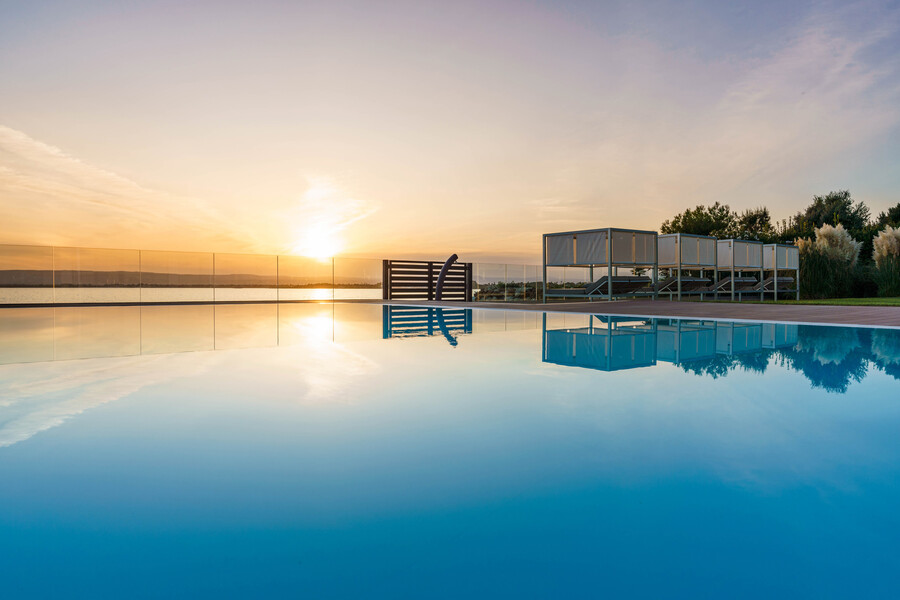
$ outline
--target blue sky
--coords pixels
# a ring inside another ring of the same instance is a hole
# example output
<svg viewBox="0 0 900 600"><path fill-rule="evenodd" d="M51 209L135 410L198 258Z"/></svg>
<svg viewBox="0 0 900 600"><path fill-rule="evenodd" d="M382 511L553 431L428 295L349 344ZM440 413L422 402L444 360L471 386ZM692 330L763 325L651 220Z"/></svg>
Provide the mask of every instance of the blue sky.
<svg viewBox="0 0 900 600"><path fill-rule="evenodd" d="M900 5L896 2L695 2L567 2L254 2L0 2L0 197L6 217L0 227L5 242L98 245L169 249L309 253L311 248L352 255L442 256L456 250L465 259L535 261L543 232L602 226L653 228L684 207L720 201L740 210L765 204L779 220L805 207L812 195L847 188L876 213L900 201L900 33Z"/></svg>

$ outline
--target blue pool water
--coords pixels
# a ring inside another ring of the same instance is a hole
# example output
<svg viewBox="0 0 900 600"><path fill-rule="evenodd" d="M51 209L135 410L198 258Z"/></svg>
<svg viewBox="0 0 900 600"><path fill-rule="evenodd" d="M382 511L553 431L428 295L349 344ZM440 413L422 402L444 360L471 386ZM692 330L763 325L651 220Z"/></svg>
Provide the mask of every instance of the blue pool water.
<svg viewBox="0 0 900 600"><path fill-rule="evenodd" d="M900 330L618 318L497 310L428 310L337 304L0 309L0 596L7 598L280 597L299 598L493 598L646 597L650 598L895 597L900 585Z"/></svg>

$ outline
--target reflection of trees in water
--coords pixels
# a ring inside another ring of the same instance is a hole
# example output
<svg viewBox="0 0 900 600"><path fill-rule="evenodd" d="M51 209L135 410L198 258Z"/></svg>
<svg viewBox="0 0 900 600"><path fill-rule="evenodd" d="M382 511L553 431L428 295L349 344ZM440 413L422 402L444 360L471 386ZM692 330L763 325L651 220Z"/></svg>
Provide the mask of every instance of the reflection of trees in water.
<svg viewBox="0 0 900 600"><path fill-rule="evenodd" d="M811 353L814 360L818 361L822 365L836 365L841 363L855 350L861 347L861 343L858 330L844 327L824 327L819 329L812 335L800 335L796 349L800 352L806 354Z"/></svg>
<svg viewBox="0 0 900 600"><path fill-rule="evenodd" d="M708 359L685 362L679 365L684 372L718 378L738 369L763 374L771 359L780 365L803 374L813 386L830 392L845 393L852 382L862 382L870 368L876 368L900 380L900 330L875 330L864 328L806 326L800 325L798 329L798 341L793 347L770 349L733 355L718 354Z"/></svg>
<svg viewBox="0 0 900 600"><path fill-rule="evenodd" d="M782 364L803 374L813 386L837 393L845 393L852 382L859 382L864 379L871 361L869 352L871 331L867 329L861 329L840 327L800 326L798 333L798 343L791 349L780 350Z"/></svg>
<svg viewBox="0 0 900 600"><path fill-rule="evenodd" d="M700 375L708 376L714 379L726 376L729 372L740 369L761 374L765 372L771 355L775 352L771 350L763 350L758 352L746 353L734 355L718 354L711 358L684 362L679 365L685 372Z"/></svg>
<svg viewBox="0 0 900 600"><path fill-rule="evenodd" d="M896 379L900 380L900 330L877 330L872 333L871 347L874 360L878 368Z"/></svg>

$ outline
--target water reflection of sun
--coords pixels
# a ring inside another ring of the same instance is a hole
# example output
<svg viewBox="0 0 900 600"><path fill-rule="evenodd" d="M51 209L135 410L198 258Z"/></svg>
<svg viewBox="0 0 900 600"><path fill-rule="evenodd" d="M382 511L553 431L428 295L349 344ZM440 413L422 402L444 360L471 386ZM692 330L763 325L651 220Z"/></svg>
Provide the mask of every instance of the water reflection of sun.
<svg viewBox="0 0 900 600"><path fill-rule="evenodd" d="M301 337L304 341L332 341L334 332L334 321L330 314L326 315L321 315L311 316L296 320L294 320L291 324L294 329Z"/></svg>

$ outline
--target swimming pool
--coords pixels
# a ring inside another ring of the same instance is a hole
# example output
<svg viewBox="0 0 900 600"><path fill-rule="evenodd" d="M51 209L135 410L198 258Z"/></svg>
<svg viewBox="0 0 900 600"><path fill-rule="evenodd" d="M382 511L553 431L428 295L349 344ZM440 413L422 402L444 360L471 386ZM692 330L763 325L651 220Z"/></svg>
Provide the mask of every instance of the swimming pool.
<svg viewBox="0 0 900 600"><path fill-rule="evenodd" d="M405 308L336 302L332 304L156 306L0 309L0 572L4 597L301 597L320 598L599 597L891 597L898 587L900 511L900 334L898 330L611 317L522 311Z"/></svg>

